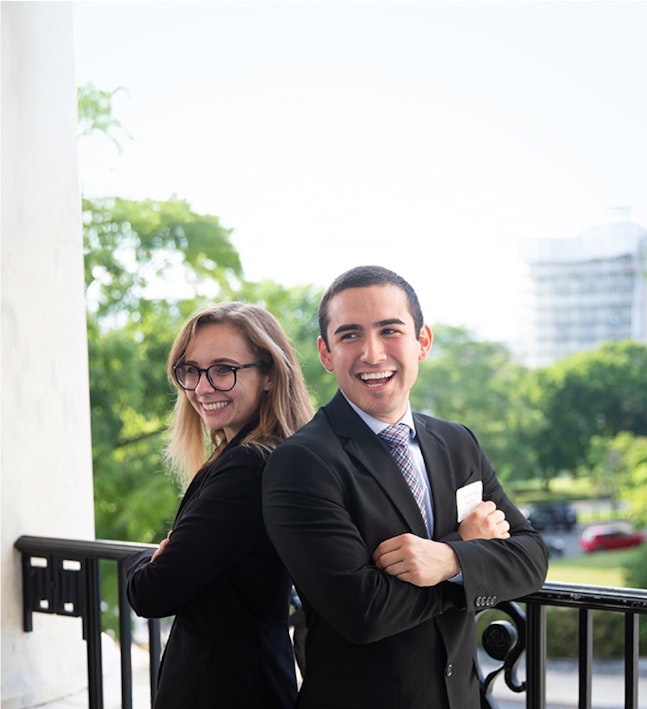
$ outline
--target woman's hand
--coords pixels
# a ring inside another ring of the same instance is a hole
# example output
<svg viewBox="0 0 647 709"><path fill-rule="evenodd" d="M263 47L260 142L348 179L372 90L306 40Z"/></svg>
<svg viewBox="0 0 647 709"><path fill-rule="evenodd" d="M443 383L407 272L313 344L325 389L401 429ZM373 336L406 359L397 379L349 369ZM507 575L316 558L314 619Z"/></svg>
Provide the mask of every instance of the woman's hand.
<svg viewBox="0 0 647 709"><path fill-rule="evenodd" d="M166 538L161 542L158 548L154 553L150 561L153 561L163 552L169 543L172 532L172 529L168 534Z"/></svg>

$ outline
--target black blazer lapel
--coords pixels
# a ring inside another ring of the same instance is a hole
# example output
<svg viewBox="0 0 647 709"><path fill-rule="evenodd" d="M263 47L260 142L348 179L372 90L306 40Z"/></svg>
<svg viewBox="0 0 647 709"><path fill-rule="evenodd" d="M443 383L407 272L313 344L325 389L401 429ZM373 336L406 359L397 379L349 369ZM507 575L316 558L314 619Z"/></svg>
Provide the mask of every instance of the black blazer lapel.
<svg viewBox="0 0 647 709"><path fill-rule="evenodd" d="M323 409L333 430L345 451L357 466L369 473L381 486L414 534L425 537L427 533L423 518L409 487L393 457L385 446L349 405L342 393L338 391L336 395Z"/></svg>
<svg viewBox="0 0 647 709"><path fill-rule="evenodd" d="M456 489L454 476L445 442L433 430L431 421L414 413L414 420L418 441L425 463L432 493L432 503L434 518L434 538L438 539L443 537L457 529Z"/></svg>

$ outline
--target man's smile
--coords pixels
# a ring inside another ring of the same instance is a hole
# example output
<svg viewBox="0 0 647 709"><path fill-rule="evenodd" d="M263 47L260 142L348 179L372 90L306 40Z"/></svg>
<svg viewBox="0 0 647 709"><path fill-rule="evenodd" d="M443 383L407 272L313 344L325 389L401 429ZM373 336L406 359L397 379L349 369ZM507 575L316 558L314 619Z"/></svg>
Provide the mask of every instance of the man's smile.
<svg viewBox="0 0 647 709"><path fill-rule="evenodd" d="M381 371L379 372L364 372L357 375L360 380L372 387L384 385L388 382L395 373L394 371Z"/></svg>

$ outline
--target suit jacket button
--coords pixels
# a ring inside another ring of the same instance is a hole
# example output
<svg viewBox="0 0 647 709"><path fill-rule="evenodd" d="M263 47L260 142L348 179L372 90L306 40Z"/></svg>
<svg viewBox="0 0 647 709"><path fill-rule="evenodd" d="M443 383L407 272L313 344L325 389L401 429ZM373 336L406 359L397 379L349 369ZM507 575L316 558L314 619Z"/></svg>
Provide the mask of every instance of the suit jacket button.
<svg viewBox="0 0 647 709"><path fill-rule="evenodd" d="M451 663L447 665L446 670L446 675L447 677L451 677L453 673L453 666Z"/></svg>
<svg viewBox="0 0 647 709"><path fill-rule="evenodd" d="M483 604L483 597L481 596L477 597L476 596L475 603L476 607L481 607Z"/></svg>

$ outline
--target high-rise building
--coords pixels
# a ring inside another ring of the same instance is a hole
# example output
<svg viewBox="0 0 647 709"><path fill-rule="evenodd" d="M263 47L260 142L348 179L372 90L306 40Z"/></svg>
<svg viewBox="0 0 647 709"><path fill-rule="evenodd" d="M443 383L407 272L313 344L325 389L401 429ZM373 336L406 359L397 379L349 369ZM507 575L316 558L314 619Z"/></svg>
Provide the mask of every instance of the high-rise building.
<svg viewBox="0 0 647 709"><path fill-rule="evenodd" d="M647 344L647 230L627 220L587 229L576 238L531 240L524 244L524 257L528 270L528 292L524 316L526 331L523 337L523 359L529 367L544 366L575 352L593 349L605 341L630 339Z"/></svg>

